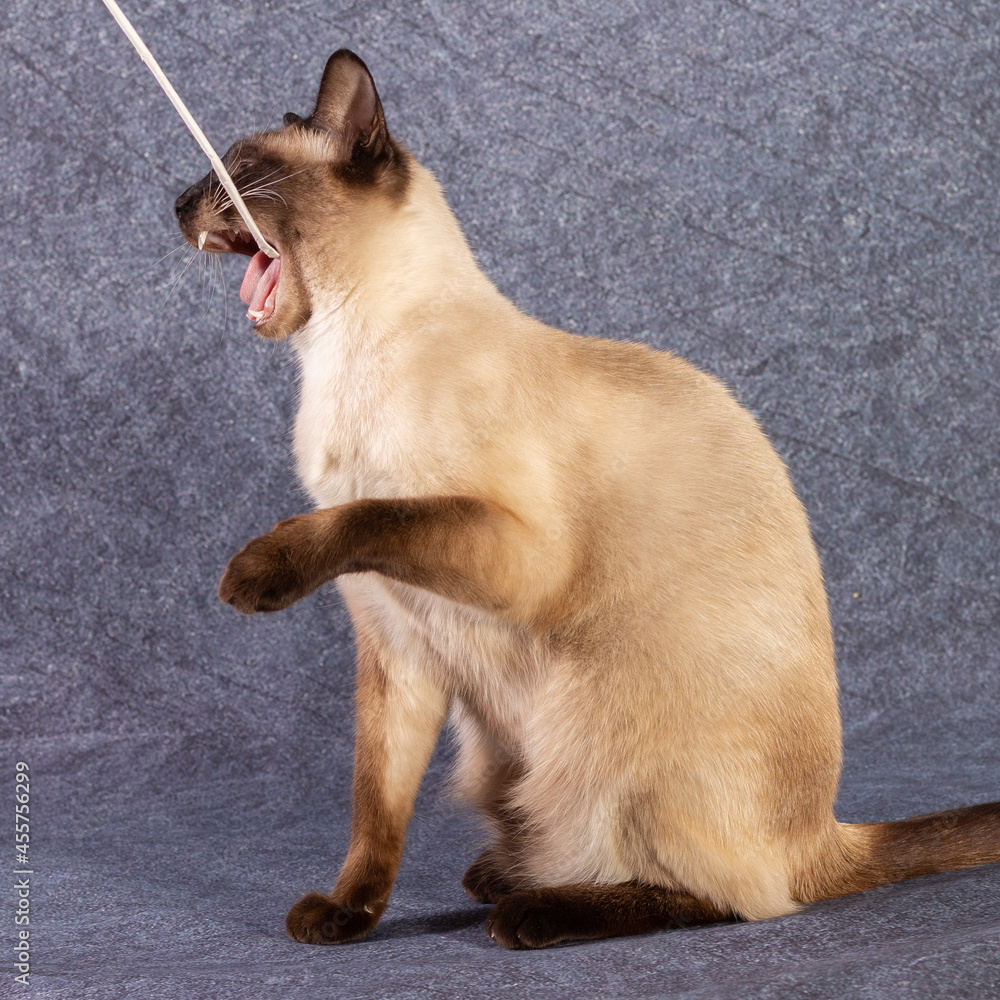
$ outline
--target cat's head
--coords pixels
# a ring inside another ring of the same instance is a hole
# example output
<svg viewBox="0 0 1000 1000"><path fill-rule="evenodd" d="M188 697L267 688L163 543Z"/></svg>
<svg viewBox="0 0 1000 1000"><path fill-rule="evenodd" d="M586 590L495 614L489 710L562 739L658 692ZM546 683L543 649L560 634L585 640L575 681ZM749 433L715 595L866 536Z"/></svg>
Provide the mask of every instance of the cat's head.
<svg viewBox="0 0 1000 1000"><path fill-rule="evenodd" d="M409 156L389 135L375 84L365 64L353 53L342 48L328 59L313 112L306 118L286 113L282 129L253 134L235 143L222 159L263 235L280 256L273 260L261 253L213 171L191 186L176 200L175 209L183 236L193 245L210 253L238 253L250 258L240 293L258 334L269 339L283 339L302 327L314 312L319 294L349 284L352 253L377 214L400 202L406 190L410 166Z"/></svg>

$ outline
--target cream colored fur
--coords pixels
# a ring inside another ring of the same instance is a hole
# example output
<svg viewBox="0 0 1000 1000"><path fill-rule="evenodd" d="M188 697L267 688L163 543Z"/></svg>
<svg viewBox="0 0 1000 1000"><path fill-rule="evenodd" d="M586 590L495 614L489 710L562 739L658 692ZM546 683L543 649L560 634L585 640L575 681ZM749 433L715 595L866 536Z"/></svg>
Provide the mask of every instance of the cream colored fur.
<svg viewBox="0 0 1000 1000"><path fill-rule="evenodd" d="M752 419L719 383L678 358L634 345L574 337L526 317L500 295L478 268L433 176L414 162L404 199L345 200L336 241L301 263L313 305L311 320L291 339L301 366L301 401L293 448L302 481L318 507L332 507L358 498L466 494L489 498L511 509L526 525L521 603L500 614L466 607L372 573L341 577L339 585L353 614L383 650L404 687L431 684L449 699L461 748L458 782L465 794L476 801L506 760L524 767L510 800L528 822L518 870L534 885L638 880L681 888L752 920L787 913L817 893L827 867L846 857L857 834L835 824L831 810L839 769L840 730L833 653L820 569L805 517L782 464Z"/></svg>

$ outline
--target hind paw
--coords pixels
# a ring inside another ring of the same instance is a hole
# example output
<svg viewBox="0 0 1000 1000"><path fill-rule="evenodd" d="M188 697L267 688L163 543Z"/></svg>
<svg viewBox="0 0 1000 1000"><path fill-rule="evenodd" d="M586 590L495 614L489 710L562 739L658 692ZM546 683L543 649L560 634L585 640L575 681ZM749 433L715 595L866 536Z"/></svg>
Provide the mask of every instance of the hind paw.
<svg viewBox="0 0 1000 1000"><path fill-rule="evenodd" d="M462 881L462 887L473 900L482 903L496 903L502 897L513 891L517 887L508 873L511 864L504 854L493 847L483 851L466 872Z"/></svg>

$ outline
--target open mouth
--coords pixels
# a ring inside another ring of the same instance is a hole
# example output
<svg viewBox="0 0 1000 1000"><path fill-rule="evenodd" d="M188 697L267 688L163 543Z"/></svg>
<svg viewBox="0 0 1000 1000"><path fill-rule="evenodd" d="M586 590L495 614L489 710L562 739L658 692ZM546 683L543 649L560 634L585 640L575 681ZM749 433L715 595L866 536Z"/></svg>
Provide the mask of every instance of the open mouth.
<svg viewBox="0 0 1000 1000"><path fill-rule="evenodd" d="M247 317L257 326L267 321L274 315L280 274L281 257L271 258L258 249L249 233L237 230L203 231L198 240L199 249L220 252L238 253L250 257L240 290L241 300L248 306Z"/></svg>

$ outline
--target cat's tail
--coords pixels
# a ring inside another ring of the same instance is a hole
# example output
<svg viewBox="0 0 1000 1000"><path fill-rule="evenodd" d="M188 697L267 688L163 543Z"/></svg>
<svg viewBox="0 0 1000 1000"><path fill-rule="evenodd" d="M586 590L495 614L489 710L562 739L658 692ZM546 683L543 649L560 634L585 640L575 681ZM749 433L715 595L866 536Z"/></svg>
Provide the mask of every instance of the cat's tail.
<svg viewBox="0 0 1000 1000"><path fill-rule="evenodd" d="M1000 861L1000 801L932 813L904 820L866 824L838 824L839 847L834 858L828 857L802 888L801 901L808 902L837 897L918 876L964 868Z"/></svg>

